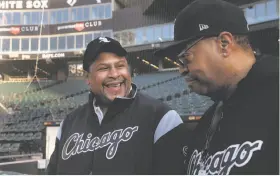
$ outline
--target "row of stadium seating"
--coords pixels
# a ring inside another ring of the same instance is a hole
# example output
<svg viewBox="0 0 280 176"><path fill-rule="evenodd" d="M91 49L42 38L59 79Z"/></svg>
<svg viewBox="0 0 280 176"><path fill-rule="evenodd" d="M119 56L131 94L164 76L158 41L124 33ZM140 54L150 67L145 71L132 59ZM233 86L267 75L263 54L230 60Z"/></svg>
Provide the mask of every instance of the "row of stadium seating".
<svg viewBox="0 0 280 176"><path fill-rule="evenodd" d="M35 133L0 133L0 141L24 141L37 140L41 140L42 138L42 134L41 132L37 132Z"/></svg>
<svg viewBox="0 0 280 176"><path fill-rule="evenodd" d="M20 147L20 143L5 143L1 145L0 146L0 153L14 153L19 151Z"/></svg>
<svg viewBox="0 0 280 176"><path fill-rule="evenodd" d="M38 82L36 81L30 82L0 82L0 89L1 91L0 96L10 95L21 94L24 92L38 91L39 90L42 88L47 87L50 85L53 85L57 83L61 83L61 81L48 80L45 80L41 81Z"/></svg>
<svg viewBox="0 0 280 176"><path fill-rule="evenodd" d="M11 96L7 99L1 101L2 104L6 106L11 107L15 110L14 114L4 116L3 119L5 119L3 124L0 128L0 141L2 141L4 147L3 151L14 151L13 144L10 142L20 142L22 146L28 147L33 140L42 141L42 131L44 128L44 121L62 121L71 111L84 104L88 101L88 87L83 80L78 80L70 79L65 82L51 86L44 90L31 92L30 93L15 97ZM211 99L192 93L190 93L184 80L177 72L164 72L162 73L157 73L142 75L133 78L133 82L138 86L139 91L158 99L164 102L177 111L182 117L191 114L202 114L212 103ZM10 86L12 87L13 83L10 83L3 88L8 90ZM39 143L34 150L38 150L42 147ZM3 87L0 86L0 92ZM11 145L4 145L8 143Z"/></svg>
<svg viewBox="0 0 280 176"><path fill-rule="evenodd" d="M185 89L187 86L183 78L178 77L178 73L174 72L168 72L159 74L138 76L134 78L136 84L139 85L139 83L144 82L145 78L149 79L158 76L159 81L149 86L144 89L140 89L140 91L166 102L171 105L171 107L185 114L198 113L203 113L207 107L211 105L212 101L204 97L199 96L195 94L189 94ZM41 91L26 96L28 100L20 102L20 109L23 109L25 107L29 107L26 113L20 118L25 120L25 115L31 118L44 116L44 114L35 115L28 113L33 108L47 108L49 113L53 114L54 116L59 115L63 112L68 113L79 106L87 102L87 87L83 80L68 80L67 82L52 87L43 92L50 92L49 96L45 96L39 94ZM44 100L36 99L40 102L34 101L33 97L40 97L45 97ZM168 76L169 81L165 81L160 79L166 77L167 73L170 73L169 78ZM77 93L77 90L81 90L85 90L82 94ZM68 93L72 93L69 97L64 95ZM54 93L55 93L62 96L55 96ZM38 111L34 111L31 113L38 113ZM10 103L15 103L14 100ZM67 93L62 94L63 91ZM157 84L161 82L163 84ZM68 91L64 91L66 88ZM47 103L51 101L51 104ZM160 75L163 74L164 76Z"/></svg>

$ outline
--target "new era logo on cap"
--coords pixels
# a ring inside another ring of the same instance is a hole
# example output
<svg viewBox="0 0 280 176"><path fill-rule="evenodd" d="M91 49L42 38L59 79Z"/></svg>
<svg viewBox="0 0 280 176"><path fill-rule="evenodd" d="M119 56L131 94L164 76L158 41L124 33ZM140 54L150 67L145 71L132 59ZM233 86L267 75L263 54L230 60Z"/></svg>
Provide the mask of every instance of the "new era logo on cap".
<svg viewBox="0 0 280 176"><path fill-rule="evenodd" d="M205 24L199 24L199 27L200 31L204 30L209 28L209 26Z"/></svg>

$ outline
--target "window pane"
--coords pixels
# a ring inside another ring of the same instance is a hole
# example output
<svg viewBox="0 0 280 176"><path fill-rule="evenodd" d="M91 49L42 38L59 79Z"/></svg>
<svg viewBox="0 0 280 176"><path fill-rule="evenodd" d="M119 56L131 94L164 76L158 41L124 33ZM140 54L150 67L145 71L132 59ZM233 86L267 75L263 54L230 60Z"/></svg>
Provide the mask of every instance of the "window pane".
<svg viewBox="0 0 280 176"><path fill-rule="evenodd" d="M256 7L256 18L259 20L263 20L265 17L265 4L263 3L259 4L257 4Z"/></svg>
<svg viewBox="0 0 280 176"><path fill-rule="evenodd" d="M105 6L101 5L97 8L99 8L98 17L100 19L104 19L105 14L104 13L104 7Z"/></svg>
<svg viewBox="0 0 280 176"><path fill-rule="evenodd" d="M106 6L105 4L105 18L111 18L112 16L111 4L107 4Z"/></svg>
<svg viewBox="0 0 280 176"><path fill-rule="evenodd" d="M76 48L83 48L83 42L84 44L83 39L83 35L77 35L76 38Z"/></svg>
<svg viewBox="0 0 280 176"><path fill-rule="evenodd" d="M66 45L66 40L65 42L66 38L64 37L59 37L59 47L57 48L62 49L64 50Z"/></svg>
<svg viewBox="0 0 280 176"><path fill-rule="evenodd" d="M67 36L67 49L73 49L74 47L74 36Z"/></svg>
<svg viewBox="0 0 280 176"><path fill-rule="evenodd" d="M23 21L24 25L29 25L30 23L30 12L24 12L23 15Z"/></svg>
<svg viewBox="0 0 280 176"><path fill-rule="evenodd" d="M87 7L85 8L84 9L84 20L89 20L90 18L89 8Z"/></svg>
<svg viewBox="0 0 280 176"><path fill-rule="evenodd" d="M148 42L152 42L153 40L154 33L153 32L153 28L151 27L147 27L146 30L146 41Z"/></svg>
<svg viewBox="0 0 280 176"><path fill-rule="evenodd" d="M40 40L41 44L40 42L41 47L41 51L45 51L48 50L48 38L41 38L41 42Z"/></svg>
<svg viewBox="0 0 280 176"><path fill-rule="evenodd" d="M50 49L53 50L57 50L57 37L51 37L50 40Z"/></svg>
<svg viewBox="0 0 280 176"><path fill-rule="evenodd" d="M92 41L92 34L86 34L85 37L85 48L88 44L88 43Z"/></svg>
<svg viewBox="0 0 280 176"><path fill-rule="evenodd" d="M157 42L162 41L161 27L163 26L155 26L154 29L154 41L156 41Z"/></svg>
<svg viewBox="0 0 280 176"><path fill-rule="evenodd" d="M20 22L21 14L18 12L14 12L13 15L13 24L20 24Z"/></svg>
<svg viewBox="0 0 280 176"><path fill-rule="evenodd" d="M56 17L57 21L56 23L62 23L62 18L63 18L62 14L63 14L61 10L57 11L56 13L57 19Z"/></svg>
<svg viewBox="0 0 280 176"><path fill-rule="evenodd" d="M19 39L12 39L12 51L19 51Z"/></svg>
<svg viewBox="0 0 280 176"><path fill-rule="evenodd" d="M3 15L4 14L0 13L0 25L4 24L3 20L4 21Z"/></svg>
<svg viewBox="0 0 280 176"><path fill-rule="evenodd" d="M21 39L21 51L29 51L29 39Z"/></svg>
<svg viewBox="0 0 280 176"><path fill-rule="evenodd" d="M9 25L12 24L12 14L9 12L5 12L4 15L5 15L4 19L5 17L5 22L7 23L4 23Z"/></svg>
<svg viewBox="0 0 280 176"><path fill-rule="evenodd" d="M91 19L98 19L98 6L96 6L92 8L92 15Z"/></svg>
<svg viewBox="0 0 280 176"><path fill-rule="evenodd" d="M76 21L77 19L77 15L76 14L77 10L76 9L72 9L71 12L71 21Z"/></svg>
<svg viewBox="0 0 280 176"><path fill-rule="evenodd" d="M277 1L275 0L269 0L271 1L267 1L267 8L266 13L267 11L267 15L269 18L273 18L277 17Z"/></svg>
<svg viewBox="0 0 280 176"><path fill-rule="evenodd" d="M144 38L143 28L138 28L140 29L136 29L136 44L143 44Z"/></svg>
<svg viewBox="0 0 280 176"><path fill-rule="evenodd" d="M38 12L32 12L31 15L32 20L31 18L31 24L40 24L40 19L41 21L40 17L40 13Z"/></svg>
<svg viewBox="0 0 280 176"><path fill-rule="evenodd" d="M171 38L173 41L174 37L174 24L170 24L171 34Z"/></svg>
<svg viewBox="0 0 280 176"><path fill-rule="evenodd" d="M94 39L95 39L99 37L101 37L101 33L99 32L95 32L94 35Z"/></svg>
<svg viewBox="0 0 280 176"><path fill-rule="evenodd" d="M40 14L44 14L43 19L43 24L48 24L48 12L45 12ZM41 18L42 18L42 17L41 16Z"/></svg>
<svg viewBox="0 0 280 176"><path fill-rule="evenodd" d="M31 51L38 51L38 38L32 38L31 41Z"/></svg>
<svg viewBox="0 0 280 176"><path fill-rule="evenodd" d="M112 32L110 31L106 31L102 33L102 36L105 37L112 37Z"/></svg>
<svg viewBox="0 0 280 176"><path fill-rule="evenodd" d="M255 21L255 8L248 8L244 9L245 11L245 16L248 23L251 23Z"/></svg>
<svg viewBox="0 0 280 176"><path fill-rule="evenodd" d="M79 21L83 21L83 8L77 8L77 20Z"/></svg>
<svg viewBox="0 0 280 176"><path fill-rule="evenodd" d="M56 22L56 11L51 11L51 19L50 23L53 24L57 23Z"/></svg>
<svg viewBox="0 0 280 176"><path fill-rule="evenodd" d="M64 10L63 11L63 21L61 22L66 23L68 22L68 9Z"/></svg>
<svg viewBox="0 0 280 176"><path fill-rule="evenodd" d="M162 39L165 40L170 40L171 38L171 34L170 25L164 25L162 29Z"/></svg>
<svg viewBox="0 0 280 176"><path fill-rule="evenodd" d="M2 47L3 51L10 51L10 39L4 39L1 41L3 41L2 45L3 43Z"/></svg>

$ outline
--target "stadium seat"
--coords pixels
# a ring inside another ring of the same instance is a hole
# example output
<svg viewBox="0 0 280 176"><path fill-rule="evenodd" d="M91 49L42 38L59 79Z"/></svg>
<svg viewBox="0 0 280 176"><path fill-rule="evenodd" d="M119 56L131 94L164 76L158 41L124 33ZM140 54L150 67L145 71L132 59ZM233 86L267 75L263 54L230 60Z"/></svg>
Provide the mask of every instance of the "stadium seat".
<svg viewBox="0 0 280 176"><path fill-rule="evenodd" d="M10 152L18 152L20 147L20 143L14 143L10 146L9 151Z"/></svg>
<svg viewBox="0 0 280 176"><path fill-rule="evenodd" d="M25 140L27 141L32 140L33 134L34 133L29 132L31 133L26 133L24 137L24 141Z"/></svg>
<svg viewBox="0 0 280 176"><path fill-rule="evenodd" d="M41 140L42 138L42 133L40 132L38 132L34 134L32 138L34 140Z"/></svg>
<svg viewBox="0 0 280 176"><path fill-rule="evenodd" d="M11 145L10 143L5 143L1 146L0 151L2 153L4 153L9 152Z"/></svg>

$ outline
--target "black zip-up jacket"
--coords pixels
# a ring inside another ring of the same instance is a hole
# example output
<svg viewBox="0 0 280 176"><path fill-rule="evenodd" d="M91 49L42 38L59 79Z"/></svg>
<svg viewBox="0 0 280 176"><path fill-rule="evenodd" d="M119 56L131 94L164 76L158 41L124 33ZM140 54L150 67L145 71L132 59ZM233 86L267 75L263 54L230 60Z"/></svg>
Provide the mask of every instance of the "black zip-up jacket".
<svg viewBox="0 0 280 176"><path fill-rule="evenodd" d="M180 138L185 131L185 127L180 116L175 111L170 109L168 106L157 100L137 92L136 86L132 84L132 98L116 98L108 109L104 117L100 108L95 106L93 94L90 97L88 103L67 116L63 122L57 136L55 149L51 157L47 170L48 174L61 174L65 175L72 174L174 174L184 174L184 160L182 149L183 139Z"/></svg>
<svg viewBox="0 0 280 176"><path fill-rule="evenodd" d="M218 125L208 148L208 152L203 152L205 147L206 137L208 133L214 112L218 103L215 103L203 116L193 133L188 146L186 162L187 175L202 173L200 174L220 174L218 175L227 174L265 174L279 174L279 104L278 100L279 96L279 63L278 58L267 56L258 58L248 74L239 84L234 94L227 101L223 102L222 110L223 116ZM205 164L205 170L200 165L200 158Z"/></svg>

